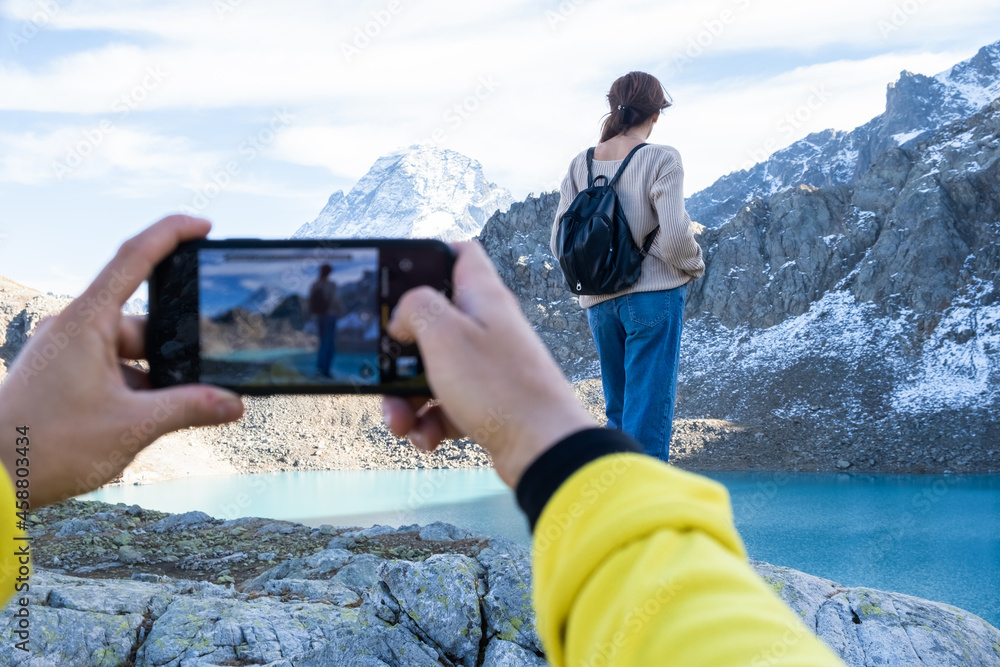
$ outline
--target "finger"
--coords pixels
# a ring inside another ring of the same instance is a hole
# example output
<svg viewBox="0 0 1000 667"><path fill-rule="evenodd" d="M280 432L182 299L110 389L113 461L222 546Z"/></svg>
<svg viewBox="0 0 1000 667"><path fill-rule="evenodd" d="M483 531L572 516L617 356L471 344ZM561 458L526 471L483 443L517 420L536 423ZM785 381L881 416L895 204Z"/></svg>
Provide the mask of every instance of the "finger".
<svg viewBox="0 0 1000 667"><path fill-rule="evenodd" d="M396 396L383 396L382 403L383 420L392 433L399 438L404 438L409 431L416 425L418 413L422 410L431 399L430 397L418 396L405 398Z"/></svg>
<svg viewBox="0 0 1000 667"><path fill-rule="evenodd" d="M463 437L463 433L453 425L439 405L432 404L427 406L417 414L417 423L408 435L414 446L421 450L430 452L435 450L443 440Z"/></svg>
<svg viewBox="0 0 1000 667"><path fill-rule="evenodd" d="M241 397L225 389L197 383L157 390L138 392L132 395L136 405L134 412L139 421L151 420L152 428L144 428L144 433L149 432L151 441L167 433L193 426L205 426L216 425L236 420L242 416L244 408Z"/></svg>
<svg viewBox="0 0 1000 667"><path fill-rule="evenodd" d="M127 385L134 390L147 390L152 388L148 373L137 367L127 364L120 364L121 371L124 379Z"/></svg>
<svg viewBox="0 0 1000 667"><path fill-rule="evenodd" d="M467 317L457 310L453 304L440 292L429 286L420 286L407 291L400 299L395 308L386 330L393 338L405 343L416 341L421 345L427 340L455 333L459 327L468 326Z"/></svg>
<svg viewBox="0 0 1000 667"><path fill-rule="evenodd" d="M453 299L459 310L482 322L488 320L491 313L496 311L493 299L502 294L509 294L492 261L478 241L465 241L450 244L457 254L453 275L455 285Z"/></svg>
<svg viewBox="0 0 1000 667"><path fill-rule="evenodd" d="M117 353L120 358L136 360L145 358L145 344L146 318L141 316L123 316L119 325L119 332L117 340Z"/></svg>
<svg viewBox="0 0 1000 667"><path fill-rule="evenodd" d="M206 237L212 223L206 220L183 215L173 215L164 218L123 243L114 257L80 297L93 308L97 303L99 313L107 313L117 316L126 301L149 275L156 264L170 253L182 241Z"/></svg>
<svg viewBox="0 0 1000 667"><path fill-rule="evenodd" d="M422 405L413 406L410 399L392 396L383 396L382 401L382 407L383 421L395 437L402 438L415 426L417 411Z"/></svg>

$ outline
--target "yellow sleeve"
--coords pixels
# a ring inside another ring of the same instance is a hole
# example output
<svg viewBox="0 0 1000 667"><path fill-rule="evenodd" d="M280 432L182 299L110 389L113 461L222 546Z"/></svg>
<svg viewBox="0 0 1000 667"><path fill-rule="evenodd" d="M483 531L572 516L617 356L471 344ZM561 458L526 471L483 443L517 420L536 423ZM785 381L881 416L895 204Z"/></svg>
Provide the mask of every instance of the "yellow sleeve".
<svg viewBox="0 0 1000 667"><path fill-rule="evenodd" d="M24 540L25 532L17 527L17 522L14 489L9 474L4 466L0 464L0 606L6 603L15 593L15 585L19 584L17 577L21 577L21 585L27 580L27 570L21 570L23 564L26 569L29 565L20 560L27 560L27 556L19 556L17 552L21 549L28 550L28 542Z"/></svg>
<svg viewBox="0 0 1000 667"><path fill-rule="evenodd" d="M733 523L728 494L722 485L638 454L616 454L597 459L577 471L557 490L543 510L535 529L533 551L537 629L551 666L677 665L687 667L770 667L843 666L841 662L799 619L751 569Z"/></svg>

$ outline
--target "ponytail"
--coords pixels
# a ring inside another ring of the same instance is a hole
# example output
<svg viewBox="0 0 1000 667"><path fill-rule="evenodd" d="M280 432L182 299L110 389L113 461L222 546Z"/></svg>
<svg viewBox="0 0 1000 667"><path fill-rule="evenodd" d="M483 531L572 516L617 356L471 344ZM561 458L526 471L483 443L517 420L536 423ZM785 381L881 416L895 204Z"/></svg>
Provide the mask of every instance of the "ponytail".
<svg viewBox="0 0 1000 667"><path fill-rule="evenodd" d="M603 122L600 141L602 143L648 121L651 117L671 105L669 98L659 81L651 75L643 72L630 72L615 81L612 85L607 96L610 109Z"/></svg>

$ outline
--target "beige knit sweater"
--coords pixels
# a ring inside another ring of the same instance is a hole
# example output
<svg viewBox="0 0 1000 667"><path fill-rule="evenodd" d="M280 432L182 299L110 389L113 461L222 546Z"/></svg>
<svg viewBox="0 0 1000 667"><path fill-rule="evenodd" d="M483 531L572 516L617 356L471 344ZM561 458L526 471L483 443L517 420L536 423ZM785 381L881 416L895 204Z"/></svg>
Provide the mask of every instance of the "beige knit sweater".
<svg viewBox="0 0 1000 667"><path fill-rule="evenodd" d="M683 194L683 168L678 151L671 146L648 144L635 154L614 188L637 245L659 224L660 230L643 265L640 279L629 288L615 294L579 297L580 306L587 308L611 298L634 292L666 290L675 288L701 276L705 268L700 247L694 239L690 218L685 210ZM577 194L587 186L586 150L575 157L561 186L560 201L551 233L550 247L555 256L558 222ZM605 161L593 160L592 176L605 175L610 181L623 160Z"/></svg>

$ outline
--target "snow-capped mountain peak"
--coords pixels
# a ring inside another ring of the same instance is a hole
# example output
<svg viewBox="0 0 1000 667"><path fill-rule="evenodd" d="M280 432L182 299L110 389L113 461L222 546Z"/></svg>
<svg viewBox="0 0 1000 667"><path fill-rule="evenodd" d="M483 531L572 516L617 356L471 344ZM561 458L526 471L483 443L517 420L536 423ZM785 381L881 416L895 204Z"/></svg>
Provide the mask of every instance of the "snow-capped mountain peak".
<svg viewBox="0 0 1000 667"><path fill-rule="evenodd" d="M477 235L488 218L496 211L506 211L512 202L510 192L486 180L480 162L454 151L422 143L382 156L345 196L339 191L334 193L316 219L300 228L292 238L329 237L397 237L406 238L431 237L446 240L464 240Z"/></svg>
<svg viewBox="0 0 1000 667"><path fill-rule="evenodd" d="M687 200L687 208L692 219L710 228L718 227L728 221L747 203L756 197L766 197L789 188L805 185L819 187L853 183L886 151L938 130L948 124L972 116L1000 96L1000 41L980 48L976 55L934 76L902 72L899 79L887 86L885 112L852 131L827 130L812 134L774 153L765 160L747 169L728 174Z"/></svg>

